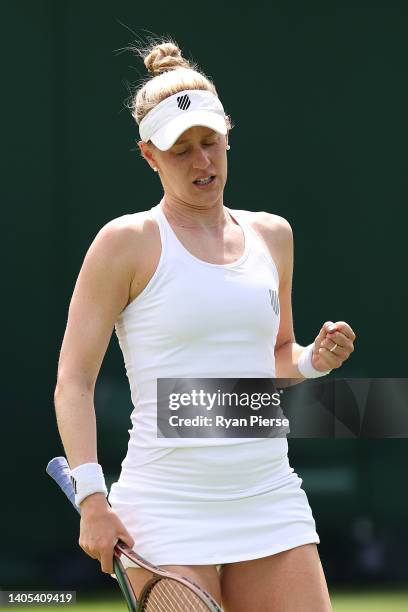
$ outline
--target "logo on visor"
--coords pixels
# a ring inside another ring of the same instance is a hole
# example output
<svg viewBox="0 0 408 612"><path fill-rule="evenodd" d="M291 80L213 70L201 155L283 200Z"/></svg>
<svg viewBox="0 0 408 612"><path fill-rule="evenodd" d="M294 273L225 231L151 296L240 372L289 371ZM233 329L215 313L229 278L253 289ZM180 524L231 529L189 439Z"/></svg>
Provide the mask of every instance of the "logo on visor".
<svg viewBox="0 0 408 612"><path fill-rule="evenodd" d="M185 95L177 97L177 101L178 107L182 110L187 110L191 104L191 102L189 97L186 93Z"/></svg>

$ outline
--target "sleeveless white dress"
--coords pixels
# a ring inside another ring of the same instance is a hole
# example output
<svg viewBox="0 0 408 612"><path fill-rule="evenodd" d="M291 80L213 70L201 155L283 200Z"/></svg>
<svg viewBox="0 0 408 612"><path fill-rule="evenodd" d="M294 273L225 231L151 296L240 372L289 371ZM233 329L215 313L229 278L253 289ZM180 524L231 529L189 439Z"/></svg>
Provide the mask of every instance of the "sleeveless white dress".
<svg viewBox="0 0 408 612"><path fill-rule="evenodd" d="M217 565L263 557L304 544L319 542L315 524L301 480L289 465L286 438L165 438L157 436L157 378L271 378L275 376L274 348L279 327L279 276L274 262L265 246L254 230L234 211L227 210L240 226L245 238L244 254L232 264L212 264L196 258L178 240L159 204L150 210L159 227L162 248L160 260L154 275L140 295L122 311L114 326L123 355L134 406L128 449L119 479L111 488L109 501L134 539L137 552L154 564ZM123 559L124 566L134 566L127 559Z"/></svg>

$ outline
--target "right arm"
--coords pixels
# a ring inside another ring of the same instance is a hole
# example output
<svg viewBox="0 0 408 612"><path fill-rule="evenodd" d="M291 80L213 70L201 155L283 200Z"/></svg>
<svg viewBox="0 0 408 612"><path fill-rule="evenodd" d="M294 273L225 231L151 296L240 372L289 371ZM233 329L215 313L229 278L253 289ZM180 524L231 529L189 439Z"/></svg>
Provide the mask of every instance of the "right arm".
<svg viewBox="0 0 408 612"><path fill-rule="evenodd" d="M94 389L103 358L106 352L117 316L126 306L129 300L129 291L133 276L131 250L134 239L134 229L130 228L122 217L109 223L101 229L87 252L74 289L69 309L68 319L59 359L57 381L54 398L58 428L69 464L72 469L83 463L97 463L97 442L94 403ZM112 510L103 494L96 493L85 498L81 504L81 528L80 545L91 557L100 559L103 571L112 572L112 550L119 538L132 546L133 540Z"/></svg>

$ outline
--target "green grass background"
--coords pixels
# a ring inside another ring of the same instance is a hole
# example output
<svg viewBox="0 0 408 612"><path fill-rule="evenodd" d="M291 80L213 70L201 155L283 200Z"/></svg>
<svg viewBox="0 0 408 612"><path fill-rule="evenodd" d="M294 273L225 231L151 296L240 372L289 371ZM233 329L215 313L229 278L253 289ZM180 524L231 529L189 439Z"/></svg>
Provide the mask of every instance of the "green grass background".
<svg viewBox="0 0 408 612"><path fill-rule="evenodd" d="M380 592L374 591L369 593L365 592L357 593L348 592L338 593L332 593L331 598L334 612L407 612L408 608L408 591L404 592ZM81 596L78 597L79 601L76 605L68 606L44 606L24 607L16 606L15 609L24 610L48 612L57 612L63 609L72 610L72 612L126 612L127 608L125 603L119 599L81 601Z"/></svg>

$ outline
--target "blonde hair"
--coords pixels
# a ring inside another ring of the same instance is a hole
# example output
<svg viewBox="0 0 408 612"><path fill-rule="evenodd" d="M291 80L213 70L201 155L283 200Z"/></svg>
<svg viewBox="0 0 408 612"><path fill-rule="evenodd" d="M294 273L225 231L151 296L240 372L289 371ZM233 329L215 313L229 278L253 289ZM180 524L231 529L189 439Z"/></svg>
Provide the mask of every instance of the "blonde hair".
<svg viewBox="0 0 408 612"><path fill-rule="evenodd" d="M128 48L142 58L147 69L154 77L147 77L132 95L127 105L137 124L158 104L168 97L184 90L202 90L209 91L218 97L214 83L204 73L200 71L195 63L184 58L177 43L171 38L153 40L148 47L129 46ZM233 127L230 117L226 115L226 120L229 130Z"/></svg>

